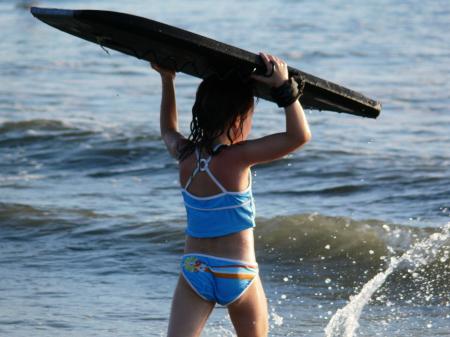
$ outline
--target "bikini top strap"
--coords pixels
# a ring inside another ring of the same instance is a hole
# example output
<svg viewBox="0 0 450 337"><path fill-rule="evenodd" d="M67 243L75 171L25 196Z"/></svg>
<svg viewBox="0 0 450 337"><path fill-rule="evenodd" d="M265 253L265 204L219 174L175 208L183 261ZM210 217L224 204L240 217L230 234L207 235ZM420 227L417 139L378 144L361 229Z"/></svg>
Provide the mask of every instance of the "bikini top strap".
<svg viewBox="0 0 450 337"><path fill-rule="evenodd" d="M209 169L209 168L206 163L206 168L205 166L204 170L200 169L202 171L206 171L210 177L216 184L221 190L222 192L226 193L228 192L218 180L212 173ZM250 168L249 171L248 177L249 181L249 188L252 184L252 176ZM207 158L209 159L208 161L208 163L211 157Z"/></svg>
<svg viewBox="0 0 450 337"><path fill-rule="evenodd" d="M210 170L208 165L212 158L211 154L205 161L204 163L204 167L199 169L202 171L206 171L207 173L214 182L220 189L221 191L225 193L228 192L215 176L214 176ZM216 145L212 148L213 153L217 151L220 147L226 145L220 143Z"/></svg>
<svg viewBox="0 0 450 337"><path fill-rule="evenodd" d="M193 178L200 170L200 157L198 149L198 147L195 148L195 153L197 160L197 165L196 167L190 176L184 188L185 189L187 189L191 183Z"/></svg>
<svg viewBox="0 0 450 337"><path fill-rule="evenodd" d="M185 189L187 189L191 183L193 178L199 171L199 168L198 165L190 176L184 188Z"/></svg>
<svg viewBox="0 0 450 337"><path fill-rule="evenodd" d="M212 173L209 168L209 162L210 162L212 158L211 154L208 158L200 158L200 154L197 147L196 147L195 151L197 159L197 165L195 169L189 178L184 188L187 189L190 184L191 183L193 178L199 171L204 172L206 172L214 182L220 189L224 193L228 192L218 180ZM213 152L215 152L219 147L223 145L224 144L218 144L213 148Z"/></svg>
<svg viewBox="0 0 450 337"><path fill-rule="evenodd" d="M210 168L206 165L205 169L204 169L217 186L221 189L222 192L226 193L227 191L214 175L212 173L209 169Z"/></svg>
<svg viewBox="0 0 450 337"><path fill-rule="evenodd" d="M213 147L213 152L216 152L218 148L222 147L220 146L225 146L225 144L222 144L221 143L217 144L217 145Z"/></svg>
<svg viewBox="0 0 450 337"><path fill-rule="evenodd" d="M227 192L227 191L214 175L212 173L209 168L209 162L210 162L212 158L211 154L207 159L201 158L199 161L199 170L203 172L206 172L216 185L219 187L222 192Z"/></svg>

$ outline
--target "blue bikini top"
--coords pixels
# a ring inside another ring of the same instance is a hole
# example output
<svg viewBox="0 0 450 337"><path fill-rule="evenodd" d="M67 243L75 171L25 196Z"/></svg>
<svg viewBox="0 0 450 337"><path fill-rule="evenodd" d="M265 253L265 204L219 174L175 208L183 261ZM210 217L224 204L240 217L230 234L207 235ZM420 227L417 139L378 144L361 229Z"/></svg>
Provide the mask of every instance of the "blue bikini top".
<svg viewBox="0 0 450 337"><path fill-rule="evenodd" d="M249 171L249 186L243 191L237 192L227 191L212 173L208 166L212 156L205 159L200 157L197 147L195 151L197 159L197 165L185 186L181 191L186 209L187 215L187 225L186 234L193 237L202 238L220 237L241 231L250 228L255 227L255 207L251 187L251 174ZM199 171L207 173L217 186L221 189L221 193L205 197L197 197L186 190L194 177ZM223 144L219 144L212 150L214 152Z"/></svg>

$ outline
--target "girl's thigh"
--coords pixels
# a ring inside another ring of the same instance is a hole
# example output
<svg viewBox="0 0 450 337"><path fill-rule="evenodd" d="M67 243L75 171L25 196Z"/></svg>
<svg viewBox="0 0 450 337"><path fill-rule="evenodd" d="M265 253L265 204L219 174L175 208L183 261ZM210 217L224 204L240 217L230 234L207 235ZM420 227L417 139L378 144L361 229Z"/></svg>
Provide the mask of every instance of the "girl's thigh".
<svg viewBox="0 0 450 337"><path fill-rule="evenodd" d="M198 296L186 281L182 275L180 274L172 302L168 331L167 337L196 337L200 335L204 326L214 307L215 303L207 301Z"/></svg>
<svg viewBox="0 0 450 337"><path fill-rule="evenodd" d="M238 337L266 337L268 333L268 310L267 301L259 275L258 275L252 284L240 298L227 307L232 322Z"/></svg>

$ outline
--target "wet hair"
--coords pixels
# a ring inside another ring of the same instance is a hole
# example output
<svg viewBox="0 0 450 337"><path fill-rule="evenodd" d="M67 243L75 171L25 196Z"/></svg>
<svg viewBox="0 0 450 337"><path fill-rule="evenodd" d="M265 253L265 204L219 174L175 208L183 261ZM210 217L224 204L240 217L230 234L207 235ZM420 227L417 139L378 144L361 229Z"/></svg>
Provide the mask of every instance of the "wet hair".
<svg viewBox="0 0 450 337"><path fill-rule="evenodd" d="M196 146L202 149L213 156L213 143L216 138L225 132L231 144L233 142L231 130L240 116L240 120L239 131L241 135L243 131L243 124L248 114L254 106L253 80L244 80L235 74L221 79L216 74L203 80L197 90L195 102L192 109L192 120L190 124L190 133L188 140L180 150L179 160L182 161L195 151Z"/></svg>

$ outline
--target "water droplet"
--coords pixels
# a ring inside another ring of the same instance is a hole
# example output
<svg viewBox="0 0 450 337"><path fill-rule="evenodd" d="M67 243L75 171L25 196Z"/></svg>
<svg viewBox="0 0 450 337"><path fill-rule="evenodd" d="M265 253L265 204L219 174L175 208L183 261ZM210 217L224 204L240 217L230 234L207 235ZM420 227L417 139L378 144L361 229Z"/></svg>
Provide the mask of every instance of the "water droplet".
<svg viewBox="0 0 450 337"><path fill-rule="evenodd" d="M274 322L275 325L280 326L283 324L283 317L280 316L274 312L272 314L272 318Z"/></svg>

